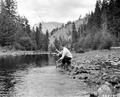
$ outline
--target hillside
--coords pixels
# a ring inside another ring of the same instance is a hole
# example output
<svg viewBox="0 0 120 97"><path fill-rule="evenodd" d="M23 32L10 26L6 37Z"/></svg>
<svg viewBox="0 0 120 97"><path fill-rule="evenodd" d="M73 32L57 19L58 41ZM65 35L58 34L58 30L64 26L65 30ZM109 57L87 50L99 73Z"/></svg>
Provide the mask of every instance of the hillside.
<svg viewBox="0 0 120 97"><path fill-rule="evenodd" d="M54 22L42 22L42 30L44 34L46 31L47 30L50 32L55 28L59 27L58 28L62 25L62 23Z"/></svg>
<svg viewBox="0 0 120 97"><path fill-rule="evenodd" d="M71 39L72 26L72 22L68 22L68 23L64 25L65 26L58 29L58 30L54 32L54 33L50 38L50 46L55 44L54 43L54 41L56 37L59 41L60 36L62 40L65 40L70 41ZM83 25L84 20L85 19L80 19L75 21L74 20L77 30L82 23Z"/></svg>

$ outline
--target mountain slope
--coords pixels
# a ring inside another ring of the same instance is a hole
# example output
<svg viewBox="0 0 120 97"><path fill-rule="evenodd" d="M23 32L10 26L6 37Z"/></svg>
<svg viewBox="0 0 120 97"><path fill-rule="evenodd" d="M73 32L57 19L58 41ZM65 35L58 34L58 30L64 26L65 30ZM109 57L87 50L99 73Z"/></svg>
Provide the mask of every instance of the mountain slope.
<svg viewBox="0 0 120 97"><path fill-rule="evenodd" d="M54 33L50 38L50 46L55 44L54 43L55 38L57 38L59 40L60 37L62 40L65 40L69 42L71 40L72 28L72 23L70 22L68 23L64 26L65 27L60 28L55 32ZM80 19L75 21L74 21L76 28L77 30L82 23L83 25L84 19Z"/></svg>
<svg viewBox="0 0 120 97"><path fill-rule="evenodd" d="M47 30L50 32L55 28L59 27L57 28L61 27L62 23L54 22L42 22L42 30L44 34L46 31Z"/></svg>

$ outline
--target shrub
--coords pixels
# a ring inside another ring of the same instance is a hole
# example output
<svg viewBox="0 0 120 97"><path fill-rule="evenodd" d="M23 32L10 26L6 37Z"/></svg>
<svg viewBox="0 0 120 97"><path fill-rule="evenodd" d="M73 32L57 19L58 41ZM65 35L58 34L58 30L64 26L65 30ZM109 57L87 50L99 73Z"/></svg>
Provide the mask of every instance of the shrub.
<svg viewBox="0 0 120 97"><path fill-rule="evenodd" d="M113 41L114 41L112 37L109 33L102 33L102 35L100 36L102 36L100 40L101 42L98 48L99 49L111 49L109 48L113 45Z"/></svg>
<svg viewBox="0 0 120 97"><path fill-rule="evenodd" d="M102 35L101 32L97 32L94 36L93 41L93 45L92 49L97 50L95 49L99 49L98 48L101 43L101 39Z"/></svg>
<svg viewBox="0 0 120 97"><path fill-rule="evenodd" d="M75 45L74 43L74 49L76 53L84 53L84 49L82 48L82 44L83 40L81 40L81 41L76 43Z"/></svg>
<svg viewBox="0 0 120 97"><path fill-rule="evenodd" d="M83 42L83 47L84 49L93 48L93 38L92 34L88 34L85 38Z"/></svg>
<svg viewBox="0 0 120 97"><path fill-rule="evenodd" d="M17 50L25 50L25 46L24 48L21 44L20 46L20 43L16 43L18 42L14 43L14 48Z"/></svg>
<svg viewBox="0 0 120 97"><path fill-rule="evenodd" d="M78 52L81 51L81 48L87 50L91 50L91 49L95 50L100 49L110 49L110 47L116 45L116 43L118 43L115 37L109 33L108 32L100 31L94 34L92 33L86 35L86 36L80 38L79 41L80 42L75 43L74 46L74 50Z"/></svg>
<svg viewBox="0 0 120 97"><path fill-rule="evenodd" d="M92 46L92 49L110 49L111 45L112 47L115 42L115 38L114 40L113 36L106 32L97 32L94 36L94 38L92 38L93 40L92 44L91 42ZM89 39L89 41L90 41L90 40Z"/></svg>
<svg viewBox="0 0 120 97"><path fill-rule="evenodd" d="M35 48L34 42L30 39L32 38L27 37L24 37L20 38L19 42L21 46L25 48L25 50L31 50Z"/></svg>

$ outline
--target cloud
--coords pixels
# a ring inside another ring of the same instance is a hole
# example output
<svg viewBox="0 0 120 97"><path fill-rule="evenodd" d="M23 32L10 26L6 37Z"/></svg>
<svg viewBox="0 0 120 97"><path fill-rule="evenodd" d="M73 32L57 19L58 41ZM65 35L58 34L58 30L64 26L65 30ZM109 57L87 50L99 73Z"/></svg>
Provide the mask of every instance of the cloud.
<svg viewBox="0 0 120 97"><path fill-rule="evenodd" d="M62 22L66 22L68 21L77 19L80 15L85 16L85 14L89 12L94 9L95 4L96 0L17 0L18 4L18 12L19 14L27 17L30 22L31 25L35 25L33 24L43 21L47 22L52 21Z"/></svg>

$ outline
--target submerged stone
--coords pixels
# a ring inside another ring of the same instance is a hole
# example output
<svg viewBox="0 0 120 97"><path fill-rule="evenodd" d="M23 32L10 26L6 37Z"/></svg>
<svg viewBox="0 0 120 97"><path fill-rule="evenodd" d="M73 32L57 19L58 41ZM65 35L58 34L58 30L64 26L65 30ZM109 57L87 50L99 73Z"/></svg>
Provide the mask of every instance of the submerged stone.
<svg viewBox="0 0 120 97"><path fill-rule="evenodd" d="M110 87L110 84L108 82L104 82L106 83L104 84L99 87L97 93L98 91L98 97L113 97L112 90Z"/></svg>

